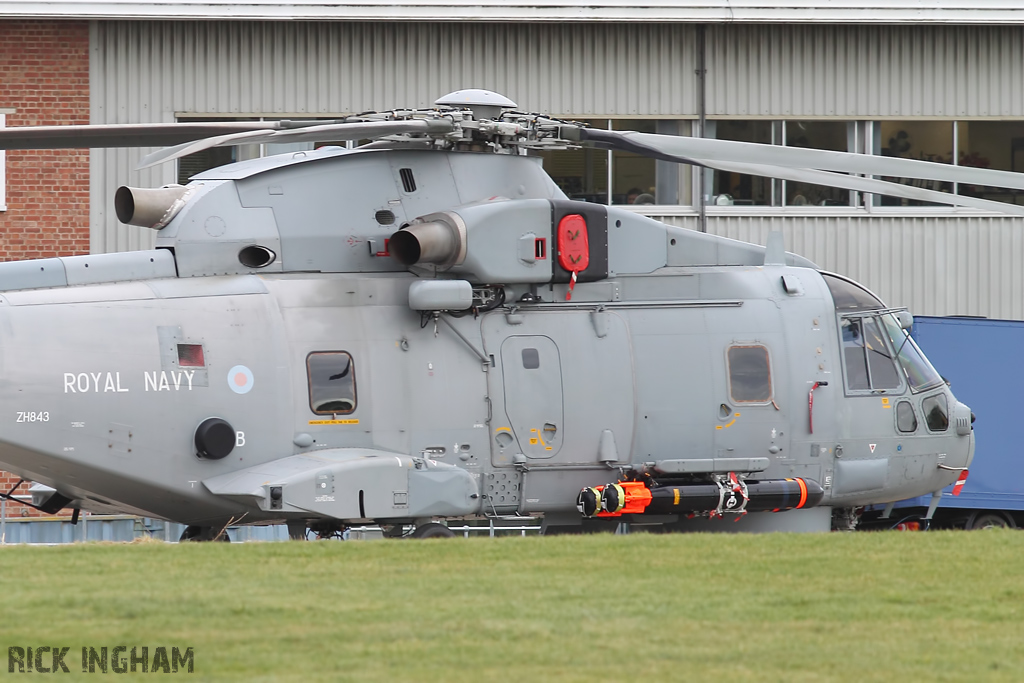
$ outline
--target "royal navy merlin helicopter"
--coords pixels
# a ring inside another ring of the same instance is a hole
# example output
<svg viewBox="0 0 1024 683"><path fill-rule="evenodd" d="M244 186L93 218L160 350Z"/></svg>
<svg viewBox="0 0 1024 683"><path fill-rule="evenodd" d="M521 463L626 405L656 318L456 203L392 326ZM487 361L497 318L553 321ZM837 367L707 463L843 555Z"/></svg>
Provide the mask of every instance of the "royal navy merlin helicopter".
<svg viewBox="0 0 1024 683"><path fill-rule="evenodd" d="M120 221L157 230L154 250L0 263L0 466L50 488L34 502L45 511L102 507L189 524L184 538L211 539L229 524L287 523L295 538L375 522L396 535L446 536L448 519L543 515L547 532L644 525L653 529L828 529L833 512L941 491L966 476L973 454L973 419L907 333L913 318L849 279L785 251L777 234L764 247L666 225L625 209L569 200L546 173L535 151L590 145L705 167L1016 213L1019 207L879 180L878 175L1024 188L1020 174L845 153L607 130L515 110L514 102L489 91L465 90L442 97L435 108L374 113L312 126L289 122L9 128L0 134L0 148L172 145L142 160L148 166L221 144L371 139L355 149L332 147L241 162L199 173L185 186L118 189L114 202Z"/></svg>

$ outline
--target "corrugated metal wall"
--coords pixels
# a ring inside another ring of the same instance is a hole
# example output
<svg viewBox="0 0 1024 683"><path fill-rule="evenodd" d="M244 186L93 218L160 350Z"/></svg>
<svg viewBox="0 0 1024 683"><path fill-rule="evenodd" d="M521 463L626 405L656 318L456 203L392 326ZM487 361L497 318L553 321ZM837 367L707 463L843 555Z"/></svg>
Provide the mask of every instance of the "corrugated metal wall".
<svg viewBox="0 0 1024 683"><path fill-rule="evenodd" d="M708 216L708 233L764 245L770 230L781 230L789 251L803 255L825 270L841 273L863 283L891 306L905 306L918 315L978 315L993 318L1024 319L1024 220L1017 218L966 216L955 219L926 216L761 216ZM697 217L654 217L670 224L697 229Z"/></svg>
<svg viewBox="0 0 1024 683"><path fill-rule="evenodd" d="M678 24L617 25L565 24L182 22L94 22L92 29L92 120L96 123L173 121L176 114L288 114L331 115L401 106L427 106L439 95L464 87L485 87L505 93L524 109L585 117L694 117L697 113L695 27ZM974 26L958 27L723 25L707 27L709 115L793 117L1024 117L1024 27ZM910 306L920 314L971 314L1024 319L1019 263L1024 262L1020 220L999 218L759 217L747 215L709 220L712 231L761 242L770 226L782 226L792 248L830 268L862 280L893 304ZM140 173L131 169L145 150L96 150L92 156L92 250L97 253L150 247L152 232L116 224L111 199L118 184L156 186L176 180L172 165Z"/></svg>
<svg viewBox="0 0 1024 683"><path fill-rule="evenodd" d="M732 116L883 118L924 117L976 117L1024 116L1024 26L879 26L729 25L707 28L708 70L708 115Z"/></svg>

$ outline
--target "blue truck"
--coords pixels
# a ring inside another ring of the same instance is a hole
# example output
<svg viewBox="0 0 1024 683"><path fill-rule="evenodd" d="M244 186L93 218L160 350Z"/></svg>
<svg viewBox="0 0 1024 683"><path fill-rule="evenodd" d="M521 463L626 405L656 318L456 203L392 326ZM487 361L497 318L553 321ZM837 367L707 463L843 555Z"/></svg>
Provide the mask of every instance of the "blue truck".
<svg viewBox="0 0 1024 683"><path fill-rule="evenodd" d="M962 317L915 317L911 334L927 356L950 384L958 399L969 406L976 417L975 427L976 449L967 480L958 496L951 496L952 486L944 490L930 527L977 529L989 527L1024 527L1024 394L1024 322ZM862 516L863 525L869 528L890 527L917 528L926 515L931 495L897 502L888 519L881 519L882 507L874 506Z"/></svg>

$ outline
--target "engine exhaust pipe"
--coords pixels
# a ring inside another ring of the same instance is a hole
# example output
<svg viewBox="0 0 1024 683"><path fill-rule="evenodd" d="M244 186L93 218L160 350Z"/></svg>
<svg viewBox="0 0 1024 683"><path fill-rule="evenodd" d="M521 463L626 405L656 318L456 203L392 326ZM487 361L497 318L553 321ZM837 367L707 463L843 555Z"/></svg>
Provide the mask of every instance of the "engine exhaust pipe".
<svg viewBox="0 0 1024 683"><path fill-rule="evenodd" d="M458 215L451 213L441 213L425 216L396 232L390 237L388 249L393 258L405 266L420 264L430 264L445 267L461 264L465 258L467 245L466 230L465 224Z"/></svg>
<svg viewBox="0 0 1024 683"><path fill-rule="evenodd" d="M186 203L192 189L179 185L172 185L164 187L152 189L123 186L116 191L114 200L115 210L118 220L126 224L155 229L160 229L170 222Z"/></svg>

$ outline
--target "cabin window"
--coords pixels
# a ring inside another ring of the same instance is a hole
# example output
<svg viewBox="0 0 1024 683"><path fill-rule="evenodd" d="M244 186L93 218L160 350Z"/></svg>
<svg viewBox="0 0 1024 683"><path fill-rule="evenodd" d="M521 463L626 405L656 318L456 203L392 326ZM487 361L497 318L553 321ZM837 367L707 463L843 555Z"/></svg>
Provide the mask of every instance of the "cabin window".
<svg viewBox="0 0 1024 683"><path fill-rule="evenodd" d="M945 431L948 427L948 415L946 397L943 393L923 399L922 404L922 409L925 415L926 423L930 431L935 432L940 432Z"/></svg>
<svg viewBox="0 0 1024 683"><path fill-rule="evenodd" d="M900 432L907 433L911 433L917 431L918 423L912 404L908 401L900 401L896 407L896 413L897 427Z"/></svg>
<svg viewBox="0 0 1024 683"><path fill-rule="evenodd" d="M769 357L767 347L759 346L735 346L728 349L728 366L731 398L735 402L767 402L771 400L771 381Z"/></svg>
<svg viewBox="0 0 1024 683"><path fill-rule="evenodd" d="M331 414L346 414L354 412L356 408L356 387L354 367L351 355L343 351L311 352L307 357L307 369L309 385L310 408L316 414L324 415Z"/></svg>

